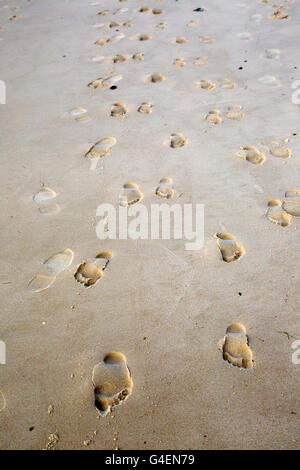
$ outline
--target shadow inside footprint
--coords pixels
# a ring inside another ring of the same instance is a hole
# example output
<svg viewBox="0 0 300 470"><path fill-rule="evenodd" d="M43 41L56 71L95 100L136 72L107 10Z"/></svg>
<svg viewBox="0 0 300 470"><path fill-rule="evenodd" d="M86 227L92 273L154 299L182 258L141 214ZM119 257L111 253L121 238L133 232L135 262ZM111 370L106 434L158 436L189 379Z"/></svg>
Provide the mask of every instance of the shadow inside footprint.
<svg viewBox="0 0 300 470"><path fill-rule="evenodd" d="M238 260L240 258L246 253L242 245L238 243L236 239L232 234L228 233L218 233L214 236L217 238L217 243L219 248L221 252L222 258L227 263Z"/></svg>
<svg viewBox="0 0 300 470"><path fill-rule="evenodd" d="M268 220L277 225L284 227L288 226L291 222L292 216L284 211L282 207L282 204L280 200L269 200L268 205L267 216Z"/></svg>
<svg viewBox="0 0 300 470"><path fill-rule="evenodd" d="M98 281L103 275L104 271L109 263L113 256L113 252L101 252L93 259L85 261L80 264L74 275L75 279L86 287L90 287L98 282Z"/></svg>
<svg viewBox="0 0 300 470"><path fill-rule="evenodd" d="M116 352L111 352L105 356L104 360L94 367L92 375L92 380L94 387L95 405L101 416L106 416L111 410L111 408L121 403L128 398L132 390L133 384L130 371L128 367L126 358L122 353Z"/></svg>
<svg viewBox="0 0 300 470"><path fill-rule="evenodd" d="M161 179L157 188L156 189L156 194L161 197L168 198L172 198L174 194L173 183L173 182L172 178L167 177Z"/></svg>
<svg viewBox="0 0 300 470"><path fill-rule="evenodd" d="M252 351L248 344L248 337L246 333L246 328L240 323L233 323L227 328L225 337L223 339L223 359L228 362L235 366L242 368L253 368Z"/></svg>
<svg viewBox="0 0 300 470"><path fill-rule="evenodd" d="M136 183L127 183L123 185L123 189L119 197L119 205L124 206L124 207L132 205L139 202L143 197L143 195L138 186Z"/></svg>

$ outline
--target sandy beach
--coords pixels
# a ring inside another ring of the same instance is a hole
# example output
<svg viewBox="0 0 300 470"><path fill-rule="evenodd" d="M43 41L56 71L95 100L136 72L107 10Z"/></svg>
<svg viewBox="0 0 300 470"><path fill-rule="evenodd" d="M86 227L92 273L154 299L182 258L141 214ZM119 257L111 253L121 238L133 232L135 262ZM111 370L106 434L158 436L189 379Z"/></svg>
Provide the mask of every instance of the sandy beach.
<svg viewBox="0 0 300 470"><path fill-rule="evenodd" d="M0 0L1 223L0 424L0 449L101 449L105 450L180 449L300 449L300 325L299 272L300 188L300 102L299 1L223 0ZM153 204L204 205L203 247L187 251L184 239L99 239L99 204L133 208L141 204L150 212Z"/></svg>

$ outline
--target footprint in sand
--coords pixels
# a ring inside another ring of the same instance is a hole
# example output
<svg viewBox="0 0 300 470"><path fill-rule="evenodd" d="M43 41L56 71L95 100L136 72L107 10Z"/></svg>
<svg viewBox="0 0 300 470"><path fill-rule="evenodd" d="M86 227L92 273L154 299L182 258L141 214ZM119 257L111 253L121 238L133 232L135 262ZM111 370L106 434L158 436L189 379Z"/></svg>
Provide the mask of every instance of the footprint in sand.
<svg viewBox="0 0 300 470"><path fill-rule="evenodd" d="M115 137L105 137L92 146L85 155L85 157L90 158L100 158L110 153L110 152L112 148L116 143L116 141Z"/></svg>
<svg viewBox="0 0 300 470"><path fill-rule="evenodd" d="M224 89L232 89L236 87L236 84L231 80L225 77L224 78L218 79L216 81L219 88Z"/></svg>
<svg viewBox="0 0 300 470"><path fill-rule="evenodd" d="M46 269L47 273L46 275L40 274L34 276L31 280L28 285L28 290L35 293L40 292L47 289L55 282L57 275L64 271L69 267L73 260L74 255L72 249L65 249L47 259L43 264Z"/></svg>
<svg viewBox="0 0 300 470"><path fill-rule="evenodd" d="M111 112L110 111L111 116L119 116L126 115L128 111L128 110L127 106L123 103L116 103L112 105Z"/></svg>
<svg viewBox="0 0 300 470"><path fill-rule="evenodd" d="M159 83L165 80L167 78L165 77L160 73L155 73L151 75L150 76L150 81L153 83Z"/></svg>
<svg viewBox="0 0 300 470"><path fill-rule="evenodd" d="M203 66L207 65L208 61L208 60L207 56L200 56L196 58L194 62L194 65L199 66Z"/></svg>
<svg viewBox="0 0 300 470"><path fill-rule="evenodd" d="M223 121L223 120L220 114L221 113L220 110L216 109L213 109L212 111L211 109L205 117L205 121L206 120L211 123L217 125L217 124L221 124Z"/></svg>
<svg viewBox="0 0 300 470"><path fill-rule="evenodd" d="M93 81L88 84L88 87L95 89L96 89L101 86L104 87L110 87L114 85L118 82L123 79L122 75L113 75L111 76L105 77L101 77Z"/></svg>
<svg viewBox="0 0 300 470"><path fill-rule="evenodd" d="M69 113L76 121L83 122L87 122L91 120L91 116L87 114L87 110L85 108L81 107L74 107Z"/></svg>
<svg viewBox="0 0 300 470"><path fill-rule="evenodd" d="M143 114L148 114L152 113L152 105L149 101L145 101L138 107L137 111Z"/></svg>
<svg viewBox="0 0 300 470"><path fill-rule="evenodd" d="M195 27L197 26L199 22L197 21L199 20L192 20L190 21L185 25L190 28Z"/></svg>
<svg viewBox="0 0 300 470"><path fill-rule="evenodd" d="M270 200L268 203L268 207L266 217L267 215L268 220L277 225L284 227L289 226L292 218L292 216L284 211L282 207L282 202L279 200Z"/></svg>
<svg viewBox="0 0 300 470"><path fill-rule="evenodd" d="M123 33L118 34L114 35L107 40L108 43L110 43L114 44L125 38L127 36Z"/></svg>
<svg viewBox="0 0 300 470"><path fill-rule="evenodd" d="M280 49L272 48L274 49L270 48L272 49L267 49L265 52L267 58L272 59L278 60L280 57L280 53L281 53Z"/></svg>
<svg viewBox="0 0 300 470"><path fill-rule="evenodd" d="M172 39L172 42L178 44L184 44L188 42L188 39L184 37L179 37Z"/></svg>
<svg viewBox="0 0 300 470"><path fill-rule="evenodd" d="M119 64L124 62L128 60L129 58L130 57L123 54L116 54L118 55L114 56L113 61L114 63Z"/></svg>
<svg viewBox="0 0 300 470"><path fill-rule="evenodd" d="M138 186L136 183L127 183L123 185L123 189L119 197L119 205L126 207L130 205L132 205L139 202L143 197L143 195Z"/></svg>
<svg viewBox="0 0 300 470"><path fill-rule="evenodd" d="M184 59L182 58L176 58L173 63L175 65L179 67L182 67L186 65L186 63Z"/></svg>
<svg viewBox="0 0 300 470"><path fill-rule="evenodd" d="M240 32L242 33L238 33L237 36L240 39L244 40L248 40L248 41L253 39L253 35L252 37L251 33L247 32Z"/></svg>
<svg viewBox="0 0 300 470"><path fill-rule="evenodd" d="M283 145L276 141L271 140L261 143L269 150L270 154L278 158L284 159L285 160L291 157L292 152L289 148Z"/></svg>
<svg viewBox="0 0 300 470"><path fill-rule="evenodd" d="M60 210L60 206L52 201L57 196L55 192L51 188L47 187L42 187L33 197L34 202L37 204L39 211L42 215L49 215L49 216L57 214Z"/></svg>
<svg viewBox="0 0 300 470"><path fill-rule="evenodd" d="M166 177L161 179L157 188L156 189L156 194L161 197L166 198L172 198L174 194L173 183L173 179L168 177Z"/></svg>
<svg viewBox="0 0 300 470"><path fill-rule="evenodd" d="M249 346L249 342L246 329L243 324L239 323L233 323L227 328L225 337L221 340L220 345L222 345L223 355L223 359L231 364L240 368L253 368L252 350Z"/></svg>
<svg viewBox="0 0 300 470"><path fill-rule="evenodd" d="M200 43L201 42L207 44L211 44L215 42L215 41L212 37L206 36L199 36Z"/></svg>
<svg viewBox="0 0 300 470"><path fill-rule="evenodd" d="M109 263L113 256L113 252L100 252L95 258L82 262L77 269L74 275L75 279L80 283L84 285L84 287L89 287L97 283L97 282L103 275L104 271Z"/></svg>
<svg viewBox="0 0 300 470"><path fill-rule="evenodd" d="M106 416L111 410L115 406L121 403L128 398L132 391L133 383L130 371L128 367L126 358L122 353L116 352L111 352L105 356L104 360L94 367L92 375L92 380L94 388L95 401L95 405L101 416Z"/></svg>
<svg viewBox="0 0 300 470"><path fill-rule="evenodd" d="M188 140L184 137L183 137L182 133L178 133L180 132L171 134L170 142L170 146L173 148L178 148L182 147L188 143Z"/></svg>
<svg viewBox="0 0 300 470"><path fill-rule="evenodd" d="M276 10L273 14L271 18L278 20L289 19L290 19L290 16L289 16L284 8L285 7L280 7L283 9L279 10Z"/></svg>
<svg viewBox="0 0 300 470"><path fill-rule="evenodd" d="M244 146L240 148L243 152L244 153L238 152L235 155L240 158L244 159L253 164L259 164L259 165L263 164L266 158L264 154L257 149L256 147L252 146Z"/></svg>
<svg viewBox="0 0 300 470"><path fill-rule="evenodd" d="M214 83L209 80L201 80L198 82L196 82L196 86L197 86L205 90L209 90L213 89L217 86L222 89L230 89L235 88L236 84L230 80L226 78L223 78L216 80L216 83Z"/></svg>
<svg viewBox="0 0 300 470"><path fill-rule="evenodd" d="M155 8L152 9L152 14L156 15L163 14L164 12L164 10Z"/></svg>
<svg viewBox="0 0 300 470"><path fill-rule="evenodd" d="M152 36L151 35L143 34L139 34L141 35L137 35L139 36L137 37L139 41L146 41L152 39Z"/></svg>
<svg viewBox="0 0 300 470"><path fill-rule="evenodd" d="M230 262L235 261L242 257L245 253L244 247L239 243L237 242L236 237L229 233L218 233L214 235L217 239L217 243L219 248L221 252L222 258L226 263Z"/></svg>
<svg viewBox="0 0 300 470"><path fill-rule="evenodd" d="M105 56L97 55L95 57L94 55L91 59L93 62L100 63L104 62L106 60Z"/></svg>
<svg viewBox="0 0 300 470"><path fill-rule="evenodd" d="M155 28L160 29L166 29L167 27L167 23L165 22L161 22L155 26L157 27Z"/></svg>
<svg viewBox="0 0 300 470"><path fill-rule="evenodd" d="M244 117L244 113L242 111L243 107L240 105L233 105L228 107L228 111L226 113L226 117L229 119L236 120L240 120Z"/></svg>
<svg viewBox="0 0 300 470"><path fill-rule="evenodd" d="M49 258L43 263L46 268L48 272L54 275L58 275L69 267L73 261L74 255L73 251L70 249L65 249Z"/></svg>
<svg viewBox="0 0 300 470"><path fill-rule="evenodd" d="M104 16L105 16L110 13L110 10L104 10L99 12L98 11L97 15Z"/></svg>
<svg viewBox="0 0 300 470"><path fill-rule="evenodd" d="M141 13L150 12L150 8L146 7L140 7L138 11L139 12Z"/></svg>
<svg viewBox="0 0 300 470"><path fill-rule="evenodd" d="M47 289L55 282L56 278L55 276L37 275L32 278L27 287L29 291L37 293Z"/></svg>
<svg viewBox="0 0 300 470"><path fill-rule="evenodd" d="M275 77L271 75L264 75L258 79L263 84L268 86L271 87L271 88L280 86L280 81Z"/></svg>
<svg viewBox="0 0 300 470"><path fill-rule="evenodd" d="M144 54L142 53L137 53L133 55L132 58L133 60L138 61L143 61L144 59Z"/></svg>
<svg viewBox="0 0 300 470"><path fill-rule="evenodd" d="M210 90L215 88L215 84L209 80L201 80L198 82L196 82L196 86L205 90Z"/></svg>
<svg viewBox="0 0 300 470"><path fill-rule="evenodd" d="M300 217L300 190L295 189L297 190L289 190L285 192L285 198L283 202L282 206L285 211L292 216L296 217Z"/></svg>

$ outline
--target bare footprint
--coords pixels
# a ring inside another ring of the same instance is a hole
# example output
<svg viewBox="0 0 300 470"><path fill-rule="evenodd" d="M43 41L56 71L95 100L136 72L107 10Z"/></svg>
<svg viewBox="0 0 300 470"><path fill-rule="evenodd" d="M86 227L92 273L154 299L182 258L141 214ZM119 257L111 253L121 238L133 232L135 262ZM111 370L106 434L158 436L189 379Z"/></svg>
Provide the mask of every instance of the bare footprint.
<svg viewBox="0 0 300 470"><path fill-rule="evenodd" d="M215 88L215 84L209 80L201 80L198 82L196 82L196 86L205 90L210 90Z"/></svg>
<svg viewBox="0 0 300 470"><path fill-rule="evenodd" d="M146 41L152 39L152 36L150 35L145 34L141 34L138 36L138 40L142 41Z"/></svg>
<svg viewBox="0 0 300 470"><path fill-rule="evenodd" d="M32 278L27 287L29 291L37 293L47 289L53 284L56 279L56 276L37 275Z"/></svg>
<svg viewBox="0 0 300 470"><path fill-rule="evenodd" d="M100 252L95 258L85 261L79 265L75 274L74 275L75 279L86 287L89 287L97 283L99 279L103 276L104 271L109 263L113 256L113 252Z"/></svg>
<svg viewBox="0 0 300 470"><path fill-rule="evenodd" d="M55 191L48 187L42 187L35 195L34 193L33 199L36 204L39 205L49 201L57 196Z"/></svg>
<svg viewBox="0 0 300 470"><path fill-rule="evenodd" d="M123 103L116 103L112 106L111 111L111 116L117 116L126 115L128 111L128 110L127 106Z"/></svg>
<svg viewBox="0 0 300 470"><path fill-rule="evenodd" d="M206 36L199 36L200 43L201 42L202 42L206 44L211 44L215 42L215 41L212 37Z"/></svg>
<svg viewBox="0 0 300 470"><path fill-rule="evenodd" d="M165 22L161 22L155 26L157 27L155 28L160 29L166 29L167 27L167 23Z"/></svg>
<svg viewBox="0 0 300 470"><path fill-rule="evenodd" d="M124 62L128 60L129 56L122 54L116 54L118 55L114 56L113 61L114 63L119 64Z"/></svg>
<svg viewBox="0 0 300 470"><path fill-rule="evenodd" d="M290 17L284 9L284 11L282 10L278 10L273 13L272 18L277 20L290 19Z"/></svg>
<svg viewBox="0 0 300 470"><path fill-rule="evenodd" d="M272 48L266 50L266 57L270 59L273 59L278 60L280 57L281 52L280 49Z"/></svg>
<svg viewBox="0 0 300 470"><path fill-rule="evenodd" d="M105 356L104 360L94 367L92 375L92 380L94 387L95 401L95 405L102 417L106 416L111 410L115 406L121 403L128 398L132 391L133 383L130 371L128 367L126 358L122 353L116 352L111 352Z"/></svg>
<svg viewBox="0 0 300 470"><path fill-rule="evenodd" d="M173 179L168 177L166 177L161 179L157 188L156 189L156 194L161 197L166 198L172 198L174 194L173 183Z"/></svg>
<svg viewBox="0 0 300 470"><path fill-rule="evenodd" d="M82 107L75 107L68 113L77 120L81 120L79 119L86 115L87 111L88 110Z"/></svg>
<svg viewBox="0 0 300 470"><path fill-rule="evenodd" d="M276 87L280 86L280 81L274 76L268 75L264 75L258 79L260 82L270 87Z"/></svg>
<svg viewBox="0 0 300 470"><path fill-rule="evenodd" d="M281 201L279 200L270 200L268 203L268 208L266 216L267 216L268 220L277 225L284 227L289 226L292 218L292 216L288 214L283 210Z"/></svg>
<svg viewBox="0 0 300 470"><path fill-rule="evenodd" d="M139 202L143 197L143 195L139 189L138 185L135 183L127 183L123 185L123 189L119 197L119 203L120 205L125 207Z"/></svg>
<svg viewBox="0 0 300 470"><path fill-rule="evenodd" d="M93 81L88 84L88 87L95 89L96 89L101 86L104 87L110 87L114 85L123 78L122 75L111 75L113 76L105 77L101 77Z"/></svg>
<svg viewBox="0 0 300 470"><path fill-rule="evenodd" d="M42 215L53 215L57 214L60 210L60 209L59 205L53 202L53 199L57 196L55 192L51 188L47 187L42 187L33 197L34 202L37 204L39 211Z"/></svg>
<svg viewBox="0 0 300 470"><path fill-rule="evenodd" d="M214 235L217 239L217 243L219 248L221 252L222 258L225 262L230 262L235 261L242 257L245 253L244 247L239 243L237 242L236 237L229 233L218 233Z"/></svg>
<svg viewBox="0 0 300 470"><path fill-rule="evenodd" d="M54 255L49 258L43 263L46 268L51 274L56 275L57 275L68 268L71 264L73 260L74 256L74 254L72 250L68 248Z"/></svg>
<svg viewBox="0 0 300 470"><path fill-rule="evenodd" d="M196 58L194 62L194 65L199 66L203 66L207 65L208 61L208 60L207 56L200 56Z"/></svg>
<svg viewBox="0 0 300 470"><path fill-rule="evenodd" d="M300 190L295 189L297 190L290 190L286 191L284 200L282 206L284 210L285 211L292 216L296 217L300 217Z"/></svg>
<svg viewBox="0 0 300 470"><path fill-rule="evenodd" d="M256 147L252 146L244 146L240 149L245 153L237 152L235 155L240 158L244 159L253 164L258 164L260 165L264 163L266 157L263 153L259 151Z"/></svg>
<svg viewBox="0 0 300 470"><path fill-rule="evenodd" d="M133 60L138 61L143 61L144 59L144 54L142 53L137 53L133 55L132 58Z"/></svg>
<svg viewBox="0 0 300 470"><path fill-rule="evenodd" d="M222 341L223 345L223 359L231 364L240 368L252 368L253 366L252 351L248 343L248 338L246 328L240 323L233 323L227 328L225 337Z"/></svg>
<svg viewBox="0 0 300 470"><path fill-rule="evenodd" d="M93 146L91 147L85 155L88 158L100 158L110 153L111 149L116 143L116 139L113 137L105 137L99 141Z"/></svg>
<svg viewBox="0 0 300 470"><path fill-rule="evenodd" d="M212 111L211 109L205 117L205 121L206 120L211 123L217 125L217 124L221 124L223 121L223 120L220 114L220 110L216 109L213 109Z"/></svg>
<svg viewBox="0 0 300 470"><path fill-rule="evenodd" d="M184 37L178 37L174 39L171 41L177 44L184 44L188 42L188 39Z"/></svg>
<svg viewBox="0 0 300 470"><path fill-rule="evenodd" d="M173 148L178 148L182 147L188 143L188 140L184 137L183 137L182 133L173 133L172 135L171 133L170 146Z"/></svg>
<svg viewBox="0 0 300 470"><path fill-rule="evenodd" d="M27 288L32 292L40 292L49 288L53 284L56 279L57 275L65 270L69 267L73 260L74 255L72 249L65 249L47 259L43 264L46 269L47 273L46 275L40 274L34 276L29 283Z"/></svg>
<svg viewBox="0 0 300 470"><path fill-rule="evenodd" d="M152 14L156 15L163 14L164 12L164 10L155 8L153 9L152 10Z"/></svg>
<svg viewBox="0 0 300 470"><path fill-rule="evenodd" d="M138 107L137 111L143 114L148 114L152 113L152 105L149 101L145 101Z"/></svg>
<svg viewBox="0 0 300 470"><path fill-rule="evenodd" d="M182 67L186 65L186 63L184 59L182 58L176 58L173 63L175 65L179 67Z"/></svg>
<svg viewBox="0 0 300 470"><path fill-rule="evenodd" d="M244 117L244 113L242 111L243 107L240 105L233 105L228 107L228 112L227 110L226 117L229 119L236 120L240 120Z"/></svg>
<svg viewBox="0 0 300 470"><path fill-rule="evenodd" d="M236 84L231 80L225 77L222 78L217 80L217 82L218 86L222 89L232 89L236 87Z"/></svg>
<svg viewBox="0 0 300 470"><path fill-rule="evenodd" d="M261 144L265 146L266 146L269 152L274 156L278 158L287 159L291 157L291 150L287 147L283 145L276 141L266 141Z"/></svg>
<svg viewBox="0 0 300 470"><path fill-rule="evenodd" d="M154 83L159 83L165 80L167 78L165 77L160 73L155 73L150 76L150 81Z"/></svg>

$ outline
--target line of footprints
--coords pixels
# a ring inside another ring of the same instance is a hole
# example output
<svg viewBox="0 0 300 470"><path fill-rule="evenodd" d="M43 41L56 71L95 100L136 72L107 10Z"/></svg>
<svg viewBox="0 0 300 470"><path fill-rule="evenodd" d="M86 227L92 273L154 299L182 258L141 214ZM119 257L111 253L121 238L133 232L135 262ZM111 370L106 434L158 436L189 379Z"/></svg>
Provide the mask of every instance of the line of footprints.
<svg viewBox="0 0 300 470"><path fill-rule="evenodd" d="M109 352L101 362L95 365L92 372L92 383L94 388L95 406L101 416L105 416L111 411L113 407L125 401L131 394L133 386L132 376L125 355L119 352ZM222 352L224 360L234 366L247 369L253 367L253 357L251 348L249 346L249 339L244 325L240 323L233 323L227 328L225 336L219 341L218 346Z"/></svg>
<svg viewBox="0 0 300 470"><path fill-rule="evenodd" d="M101 416L106 416L113 407L123 402L131 395L133 386L132 376L125 355L120 352L110 352L92 370L92 382L94 390L95 406ZM233 323L227 328L225 337L217 344L223 355L223 359L234 366L247 369L253 367L253 358L245 326L240 323ZM47 289L55 282L57 277L72 265L74 254L72 250L68 248L48 258L43 264L43 273L34 276L28 284L28 290L36 293ZM269 200L266 216L274 224L285 227L290 224L292 217L300 217L300 189L286 191L284 200ZM87 288L95 285L102 277L113 256L113 252L101 252L92 259L84 260L73 273L75 280ZM231 233L216 233L214 236L223 261L227 263L240 259L246 252L243 246ZM43 187L32 197L42 215L56 215L60 210L59 205L55 202L56 194L50 187ZM212 109L204 116L204 120L213 125L224 123L223 115L229 120L241 120L245 117L242 105L232 105L223 110ZM117 142L115 137L103 137L86 152L85 157L92 159L99 159L109 155ZM119 205L128 207L141 201L143 195L136 183L131 182L124 184L119 197ZM265 154L254 146L243 146L235 155L251 164L262 165L266 159ZM206 91L236 88L236 84L227 78L221 78L213 82L205 78L195 82L196 87ZM121 64L131 59L135 61L144 61L144 55L141 51L129 56L120 54L110 57L99 55L92 57L92 61L96 63L110 62L114 64ZM273 156L285 160L291 157L291 150L280 142L274 141L266 141L261 144ZM122 80L123 75L114 73L114 68L112 74L94 80L87 85L91 88L117 88L116 84ZM168 199L174 197L174 186L172 177L164 177L159 182L155 192L160 197ZM185 146L189 141L178 131L172 134L166 142L170 147L175 149ZM116 102L111 105L110 112L111 117L125 117L130 109L124 102ZM69 113L77 122L88 122L91 118L86 108L75 107ZM122 23L115 21L108 23L95 23L94 27L113 29L123 26L128 28L133 26L133 20ZM94 43L101 46L111 43L117 43L127 36L123 33L101 38ZM152 114L153 104L146 100L138 105L136 109L140 114ZM159 72L144 77L143 82L160 83L167 79ZM163 9L140 7L137 11L141 13L160 15L164 13ZM290 18L285 11L287 7L275 11L272 18L281 20ZM153 39L150 34L137 34L129 39L143 42ZM208 62L208 56L200 56L193 60L195 66L205 66ZM271 49L266 51L266 58L278 59L281 50ZM170 39L173 44L182 45L189 43L187 38L181 36ZM183 57L179 57L172 62L179 68L188 65ZM198 36L202 44L214 44L214 39L208 36ZM262 83L273 84L274 77L265 76L259 79ZM161 22L156 25L156 29L163 30L167 28L167 22ZM239 37L246 40L252 39L250 33L241 33ZM192 20L187 25L188 29L198 25L198 20ZM129 10L125 7L114 11L116 16ZM103 10L97 14L104 18L111 10ZM203 11L202 7L193 11ZM270 0L262 0L267 4Z"/></svg>

